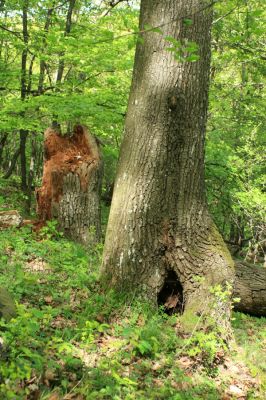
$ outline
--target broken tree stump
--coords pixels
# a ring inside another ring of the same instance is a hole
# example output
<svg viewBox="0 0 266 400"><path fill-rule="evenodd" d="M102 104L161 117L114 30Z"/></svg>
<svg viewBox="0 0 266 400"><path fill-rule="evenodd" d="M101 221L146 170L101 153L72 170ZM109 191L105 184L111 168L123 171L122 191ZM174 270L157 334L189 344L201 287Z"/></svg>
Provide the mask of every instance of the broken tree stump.
<svg viewBox="0 0 266 400"><path fill-rule="evenodd" d="M44 138L44 165L42 185L37 191L37 211L40 221L44 221L55 219L58 221L59 229L63 231L66 236L84 244L96 243L101 237L100 199L102 174L102 161L98 145L95 139L84 126L77 125L74 129L72 136L62 136L55 130L50 128L45 131Z"/></svg>

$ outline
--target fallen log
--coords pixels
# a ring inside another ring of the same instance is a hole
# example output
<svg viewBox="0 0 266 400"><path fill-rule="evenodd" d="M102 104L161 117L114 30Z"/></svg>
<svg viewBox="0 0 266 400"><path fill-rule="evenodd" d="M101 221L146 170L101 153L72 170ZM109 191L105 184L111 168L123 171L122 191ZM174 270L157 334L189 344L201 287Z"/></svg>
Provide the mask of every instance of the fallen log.
<svg viewBox="0 0 266 400"><path fill-rule="evenodd" d="M7 211L1 211L0 214L0 228L16 227L20 227L22 224L23 219L22 218L18 212L19 211L14 210L11 210Z"/></svg>
<svg viewBox="0 0 266 400"><path fill-rule="evenodd" d="M256 265L249 264L244 262L236 262L235 265L236 274L235 279L235 285L234 287L233 296L240 299L240 301L234 304L234 310L242 312L247 313L251 315L258 316L266 316L266 268L261 267Z"/></svg>
<svg viewBox="0 0 266 400"><path fill-rule="evenodd" d="M58 220L59 227L67 237L85 244L91 244L97 242L101 237L100 200L102 172L102 161L98 145L96 140L88 131L84 126L78 125L71 136L62 136L56 131L50 128L45 132L44 151L45 159L42 186L37 192L37 211L40 221L46 221L52 219Z"/></svg>

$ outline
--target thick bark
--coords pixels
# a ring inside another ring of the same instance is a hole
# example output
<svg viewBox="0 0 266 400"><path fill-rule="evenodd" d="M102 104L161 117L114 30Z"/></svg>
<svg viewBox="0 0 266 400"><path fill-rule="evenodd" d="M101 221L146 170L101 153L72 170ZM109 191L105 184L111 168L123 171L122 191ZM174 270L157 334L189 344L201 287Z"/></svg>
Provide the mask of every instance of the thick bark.
<svg viewBox="0 0 266 400"><path fill-rule="evenodd" d="M128 106L124 139L122 145L116 181L107 232L102 269L103 276L115 287L140 291L155 300L165 288L165 283L170 275L176 277L180 284L179 289L186 315L198 314L207 309L212 313L214 308L218 323L229 326L230 304L221 304L210 292L210 287L217 285L225 286L227 282L232 282L234 274L233 261L207 210L204 187L204 147L208 94L210 62L210 32L212 17L211 5L201 0L180 1L170 0L162 2L158 0L143 0L141 4L140 31L146 26L162 26L163 34L148 32L143 34L144 42L137 45L131 91ZM172 51L166 51L169 46L165 36L174 38L185 46L188 40L198 44L200 59L196 62L176 62ZM192 19L192 24L188 26L184 23L184 19Z"/></svg>
<svg viewBox="0 0 266 400"><path fill-rule="evenodd" d="M241 300L234 304L234 310L242 312L257 316L266 316L266 268L259 267L255 265L251 265L243 262L236 262L235 265L236 275L234 289L234 297L238 298Z"/></svg>
<svg viewBox="0 0 266 400"><path fill-rule="evenodd" d="M70 138L62 136L52 129L48 129L45 133L45 139L44 150L45 158L42 187L37 191L38 212L39 218L44 221L54 218L58 220L59 226L64 232L69 237L80 242L87 244L97 241L101 238L100 207L100 199L102 168L102 163L100 153L95 138L89 134L85 127L81 126L76 126L73 134Z"/></svg>

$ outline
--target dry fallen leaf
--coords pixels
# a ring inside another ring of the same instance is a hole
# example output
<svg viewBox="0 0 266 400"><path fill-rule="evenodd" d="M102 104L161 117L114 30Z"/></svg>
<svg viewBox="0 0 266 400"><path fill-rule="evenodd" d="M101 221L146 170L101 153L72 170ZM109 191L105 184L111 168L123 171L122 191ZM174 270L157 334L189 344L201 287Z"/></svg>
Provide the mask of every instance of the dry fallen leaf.
<svg viewBox="0 0 266 400"><path fill-rule="evenodd" d="M63 397L63 400L83 400L85 399L83 395L79 394L71 393L67 394Z"/></svg>
<svg viewBox="0 0 266 400"><path fill-rule="evenodd" d="M61 400L58 393L54 393L47 399L50 400Z"/></svg>
<svg viewBox="0 0 266 400"><path fill-rule="evenodd" d="M246 396L245 395L244 391L237 386L235 385L231 385L229 388L229 393L233 395L238 398L242 397Z"/></svg>
<svg viewBox="0 0 266 400"><path fill-rule="evenodd" d="M164 306L168 309L175 308L178 303L179 300L179 296L177 295L171 295L166 299L166 303L165 301Z"/></svg>
<svg viewBox="0 0 266 400"><path fill-rule="evenodd" d="M194 362L191 358L184 356L185 357L181 357L178 361L178 362L181 367L182 368L186 369L190 367L194 364Z"/></svg>
<svg viewBox="0 0 266 400"><path fill-rule="evenodd" d="M152 370L155 371L159 370L162 366L161 365L160 363L156 362L152 365Z"/></svg>
<svg viewBox="0 0 266 400"><path fill-rule="evenodd" d="M104 316L102 314L98 314L96 317L96 320L101 323L105 322L104 321Z"/></svg>
<svg viewBox="0 0 266 400"><path fill-rule="evenodd" d="M55 371L51 369L47 369L44 374L44 383L48 386L50 386L50 382L53 382L56 378L56 373ZM57 394L56 392L55 394Z"/></svg>
<svg viewBox="0 0 266 400"><path fill-rule="evenodd" d="M163 381L159 379L154 379L153 382L155 386L159 387L163 386Z"/></svg>
<svg viewBox="0 0 266 400"><path fill-rule="evenodd" d="M53 300L52 296L45 296L44 299L47 304L51 304L53 301Z"/></svg>

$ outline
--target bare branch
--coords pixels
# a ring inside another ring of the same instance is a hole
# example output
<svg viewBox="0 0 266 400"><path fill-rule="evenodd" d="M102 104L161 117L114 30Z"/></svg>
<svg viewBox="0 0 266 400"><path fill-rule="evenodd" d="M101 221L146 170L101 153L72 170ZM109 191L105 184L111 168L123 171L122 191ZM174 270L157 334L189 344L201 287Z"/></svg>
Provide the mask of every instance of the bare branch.
<svg viewBox="0 0 266 400"><path fill-rule="evenodd" d="M225 18L236 10L238 7L234 7L234 8L230 10L225 14L221 16L215 20L213 21L212 25L216 24L217 23L221 20Z"/></svg>
<svg viewBox="0 0 266 400"><path fill-rule="evenodd" d="M127 0L119 0L115 1L113 0L109 2L109 6L110 6L101 16L101 17L105 17L106 16L119 4L123 2L127 2Z"/></svg>
<svg viewBox="0 0 266 400"><path fill-rule="evenodd" d="M21 37L22 33L20 32L11 30L3 25L0 25L0 29L1 29L16 36L17 37L21 40L23 40L22 35Z"/></svg>

